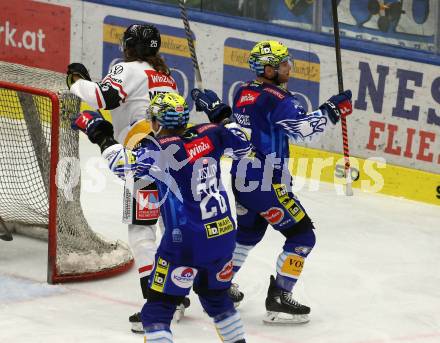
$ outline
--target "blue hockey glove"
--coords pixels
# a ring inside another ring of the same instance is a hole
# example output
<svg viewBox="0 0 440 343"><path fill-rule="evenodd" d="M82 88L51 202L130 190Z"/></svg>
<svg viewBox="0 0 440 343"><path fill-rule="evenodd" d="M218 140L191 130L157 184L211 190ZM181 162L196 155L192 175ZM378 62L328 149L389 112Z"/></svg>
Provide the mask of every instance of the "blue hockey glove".
<svg viewBox="0 0 440 343"><path fill-rule="evenodd" d="M352 113L352 105L351 101L352 95L351 90L347 90L332 97L319 107L320 110L326 115L327 115L331 122L335 124L339 121L341 116L347 116Z"/></svg>
<svg viewBox="0 0 440 343"><path fill-rule="evenodd" d="M191 96L194 101L196 105L196 110L205 112L209 118L210 122L219 123L230 116L232 112L230 107L222 102L219 98L216 93L210 90L206 89L202 91L196 88L191 91Z"/></svg>
<svg viewBox="0 0 440 343"><path fill-rule="evenodd" d="M69 90L75 81L74 76L90 81L91 81L91 79L89 73L87 69L83 64L79 63L72 63L67 66L67 70L66 83Z"/></svg>
<svg viewBox="0 0 440 343"><path fill-rule="evenodd" d="M93 111L83 111L73 118L71 126L73 130L79 130L85 133L88 137L91 142L97 144L101 146L102 141L109 137L113 138L113 127L111 123L107 121L102 117L101 113Z"/></svg>

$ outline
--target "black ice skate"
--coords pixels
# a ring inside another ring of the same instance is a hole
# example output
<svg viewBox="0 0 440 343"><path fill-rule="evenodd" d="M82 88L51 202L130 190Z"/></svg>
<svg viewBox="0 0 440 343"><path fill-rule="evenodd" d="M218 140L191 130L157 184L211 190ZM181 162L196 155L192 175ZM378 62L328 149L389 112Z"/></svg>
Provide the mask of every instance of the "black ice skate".
<svg viewBox="0 0 440 343"><path fill-rule="evenodd" d="M143 334L145 332L144 331L141 319L140 312L134 314L129 317L129 322L130 322L132 326L131 331L135 333ZM186 297L185 297L183 301L180 305L177 306L176 311L174 315L174 318L178 323L183 316L184 316L185 309L189 307L190 305L190 299Z"/></svg>
<svg viewBox="0 0 440 343"><path fill-rule="evenodd" d="M129 317L129 322L130 322L132 326L131 331L135 333L143 334L144 333L143 326L141 321L140 312L137 312Z"/></svg>
<svg viewBox="0 0 440 343"><path fill-rule="evenodd" d="M267 312L266 316L263 320L264 323L269 324L296 324L305 323L309 321L310 308L299 303L293 299L292 294L277 287L274 276L270 276L270 284L265 303Z"/></svg>
<svg viewBox="0 0 440 343"><path fill-rule="evenodd" d="M239 288L238 284L234 283L232 283L230 289L228 290L228 294L229 298L233 301L235 309L236 308L237 308L244 297L244 294L237 288Z"/></svg>

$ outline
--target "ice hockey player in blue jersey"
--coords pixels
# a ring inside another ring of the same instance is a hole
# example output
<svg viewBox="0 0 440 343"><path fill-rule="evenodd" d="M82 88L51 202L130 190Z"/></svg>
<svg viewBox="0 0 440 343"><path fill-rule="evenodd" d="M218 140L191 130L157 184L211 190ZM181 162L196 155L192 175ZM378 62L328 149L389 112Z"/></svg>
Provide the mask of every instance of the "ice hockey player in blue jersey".
<svg viewBox="0 0 440 343"><path fill-rule="evenodd" d="M288 169L289 139L304 141L318 136L329 127L329 121L335 126L342 115L348 115L352 112L351 91L346 91L329 99L315 111L307 113L294 96L285 88L292 65L288 50L283 44L275 41L263 41L256 44L250 53L249 66L257 75L256 80L244 83L237 91L234 98L233 109L221 102L215 93L209 90L201 91L196 89L191 92L199 110L204 110L212 122L219 122L233 114L231 119L240 125L247 134L255 151L255 159L246 165L241 161L233 161L231 172L233 177L233 190L236 198L237 214L237 244L234 253L234 273L238 272L245 261L250 251L263 237L269 224L286 238L276 262L276 277L271 276L266 301L267 314L264 320L267 323L277 323L286 324L307 322L309 318L310 308L294 300L292 291L303 269L304 263L315 244L314 225L299 200L291 191L292 179ZM234 286L230 294L235 303L241 301L243 294Z"/></svg>
<svg viewBox="0 0 440 343"><path fill-rule="evenodd" d="M103 119L99 113L86 111L80 114L73 123L73 127L80 129L87 134L91 142L98 144L112 171L120 177L155 181L159 191L159 202L164 222L165 230L156 254L155 263L149 282L147 301L140 312L147 342L173 342L170 326L176 307L189 292L192 286L205 311L213 320L221 341L228 343L245 343L242 321L227 293L231 283L236 231L227 194L220 180L220 159L224 154L238 160L250 153L250 143L236 125L199 124L188 129L189 111L186 102L180 95L172 93L160 93L152 99L149 109L155 137L144 138L132 152L115 141L111 124Z"/></svg>

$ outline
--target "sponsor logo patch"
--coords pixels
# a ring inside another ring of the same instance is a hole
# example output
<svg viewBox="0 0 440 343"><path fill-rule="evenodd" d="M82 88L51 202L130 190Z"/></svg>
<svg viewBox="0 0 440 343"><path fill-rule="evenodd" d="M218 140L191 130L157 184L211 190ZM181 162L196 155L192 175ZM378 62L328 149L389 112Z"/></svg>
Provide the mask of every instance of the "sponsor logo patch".
<svg viewBox="0 0 440 343"><path fill-rule="evenodd" d="M292 275L296 277L298 277L300 274L303 268L304 264L304 258L298 255L288 255L285 260L281 269L281 274L288 275Z"/></svg>
<svg viewBox="0 0 440 343"><path fill-rule="evenodd" d="M158 194L158 190L137 190L136 207L136 220L150 220L159 218L160 214L160 210L158 205L159 201Z"/></svg>
<svg viewBox="0 0 440 343"><path fill-rule="evenodd" d="M197 271L192 268L188 267L179 267L174 270L173 271L171 275L171 279L173 283L182 288L190 288L192 285L195 277L197 273Z"/></svg>
<svg viewBox="0 0 440 343"><path fill-rule="evenodd" d="M260 95L260 93L258 92L246 89L244 89L241 94L239 99L236 104L236 107L240 107L252 104L254 104L257 100Z"/></svg>
<svg viewBox="0 0 440 343"><path fill-rule="evenodd" d="M214 147L209 137L206 136L201 138L193 140L192 142L184 144L184 147L186 151L189 158L189 163L193 163L199 158L208 154L213 150L214 150Z"/></svg>
<svg viewBox="0 0 440 343"><path fill-rule="evenodd" d="M232 260L227 263L224 266L220 272L216 274L216 277L218 281L223 282L228 282L232 279L233 275L233 262Z"/></svg>
<svg viewBox="0 0 440 343"><path fill-rule="evenodd" d="M236 212L237 216L242 216L247 214L248 213L248 209L247 209L242 205L238 202L236 200L236 207L235 205L236 209Z"/></svg>
<svg viewBox="0 0 440 343"><path fill-rule="evenodd" d="M147 73L148 81L148 85L151 90L151 88L164 87L170 87L174 89L177 89L176 83L173 78L167 75L161 73L154 70L145 70L146 75Z"/></svg>
<svg viewBox="0 0 440 343"><path fill-rule="evenodd" d="M181 140L180 137L174 136L172 137L167 137L159 139L158 138L158 143L160 144L164 144L172 142L179 141Z"/></svg>
<svg viewBox="0 0 440 343"><path fill-rule="evenodd" d="M206 230L207 238L212 238L220 236L228 233L234 230L234 226L232 222L229 217L225 217L225 218L218 220L214 222L208 223L204 225Z"/></svg>
<svg viewBox="0 0 440 343"><path fill-rule="evenodd" d="M301 209L297 203L296 203L294 198L290 196L285 185L281 184L274 184L272 185L275 191L277 197L280 203L289 213L295 220L297 222L301 220L305 216L305 212Z"/></svg>
<svg viewBox="0 0 440 343"><path fill-rule="evenodd" d="M282 93L282 92L275 89L269 87L265 87L263 90L275 96L281 100L285 98L285 94Z"/></svg>
<svg viewBox="0 0 440 343"><path fill-rule="evenodd" d="M122 66L118 64L119 65L115 65L112 70L111 73L113 75L117 75L123 72L123 66Z"/></svg>
<svg viewBox="0 0 440 343"><path fill-rule="evenodd" d="M196 129L196 130L199 134L204 132L208 130L209 129L217 127L217 125L215 124L207 124L202 126L201 126Z"/></svg>
<svg viewBox="0 0 440 343"><path fill-rule="evenodd" d="M295 249L294 249L297 254L306 255L308 255L310 253L311 249L310 247L302 246L297 246L299 247L295 247Z"/></svg>
<svg viewBox="0 0 440 343"><path fill-rule="evenodd" d="M169 267L169 263L163 259L159 257L157 262L157 266L154 275L151 287L154 290L162 293L165 286L166 280L168 273Z"/></svg>
<svg viewBox="0 0 440 343"><path fill-rule="evenodd" d="M259 214L263 217L272 225L280 223L284 217L284 212L281 208L277 207L273 207L268 210Z"/></svg>

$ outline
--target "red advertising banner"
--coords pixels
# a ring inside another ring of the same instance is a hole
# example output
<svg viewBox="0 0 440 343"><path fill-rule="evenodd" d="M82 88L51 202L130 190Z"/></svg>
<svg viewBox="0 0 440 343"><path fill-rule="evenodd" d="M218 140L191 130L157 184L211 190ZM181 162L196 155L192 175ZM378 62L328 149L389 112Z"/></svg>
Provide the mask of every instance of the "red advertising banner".
<svg viewBox="0 0 440 343"><path fill-rule="evenodd" d="M70 61L70 8L68 7L25 0L0 0L0 60L54 71L63 72Z"/></svg>

